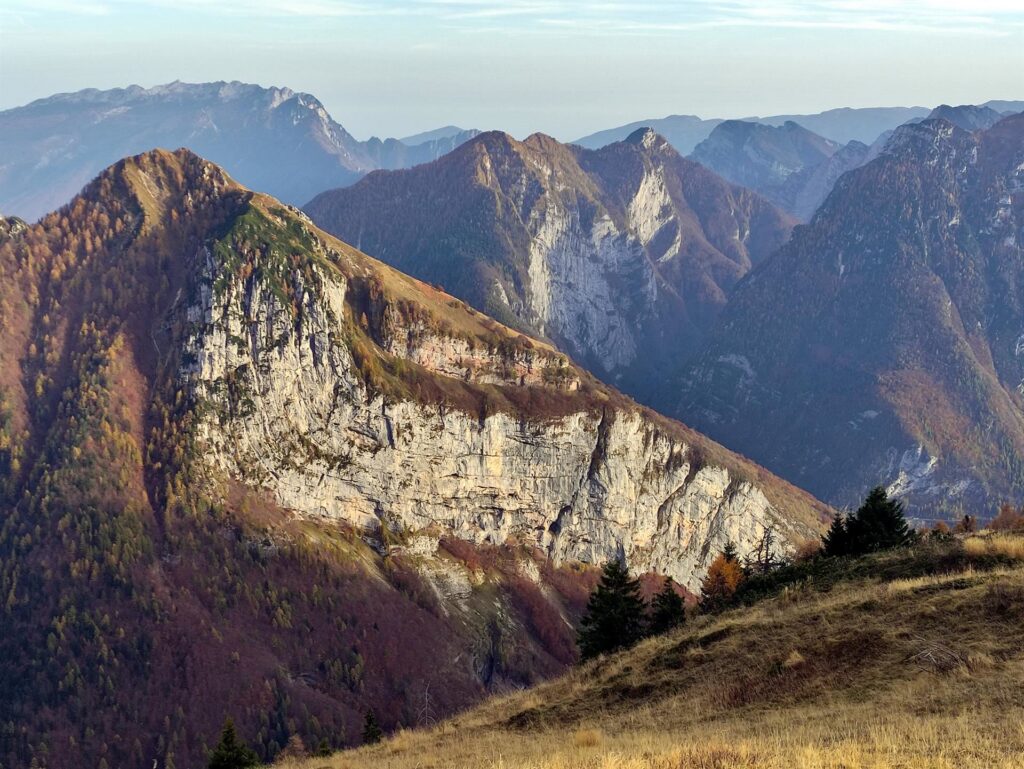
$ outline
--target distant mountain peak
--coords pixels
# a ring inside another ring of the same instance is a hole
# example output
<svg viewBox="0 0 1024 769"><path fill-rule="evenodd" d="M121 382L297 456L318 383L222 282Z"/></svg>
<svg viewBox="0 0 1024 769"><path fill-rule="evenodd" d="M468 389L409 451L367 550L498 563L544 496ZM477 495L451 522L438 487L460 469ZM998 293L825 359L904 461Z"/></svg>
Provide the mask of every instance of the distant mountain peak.
<svg viewBox="0 0 1024 769"><path fill-rule="evenodd" d="M971 131L989 128L1003 118L1003 114L990 107L975 105L965 105L953 106L944 104L935 108L929 115L929 119L944 119L965 130Z"/></svg>
<svg viewBox="0 0 1024 769"><path fill-rule="evenodd" d="M650 127L644 127L636 130L626 137L625 142L642 148L646 150L656 150L668 146L668 142Z"/></svg>
<svg viewBox="0 0 1024 769"><path fill-rule="evenodd" d="M265 190L291 204L304 203L321 191L353 183L365 173L380 168L401 168L434 160L473 136L473 130L449 134L445 129L411 147L395 139L358 141L333 119L322 102L313 95L282 87L265 87L238 81L201 83L173 82L146 88L137 85L107 90L90 89L48 97L21 107L0 112L0 209L33 220L67 202L92 178L119 159L156 147L187 146L222 166L247 186Z"/></svg>

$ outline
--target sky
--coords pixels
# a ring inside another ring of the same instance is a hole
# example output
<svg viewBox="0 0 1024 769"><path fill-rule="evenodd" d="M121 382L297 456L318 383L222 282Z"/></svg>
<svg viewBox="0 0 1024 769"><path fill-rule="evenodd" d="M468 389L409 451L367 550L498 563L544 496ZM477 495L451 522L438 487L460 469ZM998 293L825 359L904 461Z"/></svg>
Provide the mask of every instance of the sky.
<svg viewBox="0 0 1024 769"><path fill-rule="evenodd" d="M978 103L991 99L1024 99L1024 0L809 0L679 0L675 2L547 0L0 0L0 110L59 92L183 81L237 80L313 93L355 137L402 136L444 125L505 130L521 137L538 130L567 141L618 124L673 114L725 117L814 112L840 106L934 106L940 103Z"/></svg>

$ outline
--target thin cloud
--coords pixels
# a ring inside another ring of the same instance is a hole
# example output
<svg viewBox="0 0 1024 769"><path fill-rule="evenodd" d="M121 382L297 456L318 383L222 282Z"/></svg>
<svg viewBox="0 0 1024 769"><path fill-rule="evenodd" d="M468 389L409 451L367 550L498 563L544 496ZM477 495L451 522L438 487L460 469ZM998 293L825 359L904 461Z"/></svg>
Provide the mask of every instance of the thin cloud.
<svg viewBox="0 0 1024 769"><path fill-rule="evenodd" d="M190 0L7 0L5 12L36 15L56 12L92 16L144 9L181 12L203 16L228 15L322 19L344 17L390 17L413 16L456 27L524 32L552 32L612 35L662 34L715 28L738 27L857 30L888 32L943 33L1004 35L1018 33L1024 28L1024 9L1019 0L907 0L896 2L869 0L691 0L687 2L630 2L568 0L319 0Z"/></svg>

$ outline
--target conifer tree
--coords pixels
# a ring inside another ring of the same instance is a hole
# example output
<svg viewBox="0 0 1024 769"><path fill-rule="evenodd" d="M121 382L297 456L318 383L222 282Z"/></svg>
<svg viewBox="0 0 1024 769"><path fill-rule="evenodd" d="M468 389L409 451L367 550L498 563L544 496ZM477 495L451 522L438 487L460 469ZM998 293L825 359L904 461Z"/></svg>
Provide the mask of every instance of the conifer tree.
<svg viewBox="0 0 1024 769"><path fill-rule="evenodd" d="M889 498L885 489L879 486L871 490L864 502L847 522L846 526L850 553L860 554L903 546L910 543L913 537L904 516L902 503Z"/></svg>
<svg viewBox="0 0 1024 769"><path fill-rule="evenodd" d="M220 741L211 753L207 769L247 769L256 766L260 763L258 756L248 745L238 739L233 721L229 716L223 726Z"/></svg>
<svg viewBox="0 0 1024 769"><path fill-rule="evenodd" d="M675 589L673 580L666 576L662 589L653 597L649 629L650 634L660 634L682 625L685 619L685 608L683 600Z"/></svg>
<svg viewBox="0 0 1024 769"><path fill-rule="evenodd" d="M362 736L363 744L369 745L379 743L383 737L383 732L376 719L375 715L372 710L368 710L365 715Z"/></svg>
<svg viewBox="0 0 1024 769"><path fill-rule="evenodd" d="M822 539L822 550L825 556L841 556L848 555L850 551L850 545L846 518L841 514L836 514L832 521L830 528Z"/></svg>
<svg viewBox="0 0 1024 769"><path fill-rule="evenodd" d="M634 645L642 636L644 604L640 596L639 580L631 578L625 566L614 559L605 565L600 582L591 596L578 635L578 644L583 660Z"/></svg>

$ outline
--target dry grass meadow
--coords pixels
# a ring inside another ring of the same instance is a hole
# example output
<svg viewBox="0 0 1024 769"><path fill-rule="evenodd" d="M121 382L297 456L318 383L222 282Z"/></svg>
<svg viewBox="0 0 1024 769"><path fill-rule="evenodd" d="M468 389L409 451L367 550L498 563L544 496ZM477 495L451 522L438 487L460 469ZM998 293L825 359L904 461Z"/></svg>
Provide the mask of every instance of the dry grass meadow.
<svg viewBox="0 0 1024 769"><path fill-rule="evenodd" d="M997 534L943 546L958 549L957 567L935 574L892 579L860 578L830 587L798 585L762 602L715 617L698 617L676 633L646 641L633 650L576 668L564 677L530 690L495 698L432 729L400 732L384 743L327 757L283 762L279 769L415 769L469 767L484 769L883 769L1009 769L1024 766L1024 538Z"/></svg>

